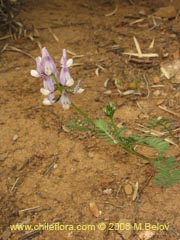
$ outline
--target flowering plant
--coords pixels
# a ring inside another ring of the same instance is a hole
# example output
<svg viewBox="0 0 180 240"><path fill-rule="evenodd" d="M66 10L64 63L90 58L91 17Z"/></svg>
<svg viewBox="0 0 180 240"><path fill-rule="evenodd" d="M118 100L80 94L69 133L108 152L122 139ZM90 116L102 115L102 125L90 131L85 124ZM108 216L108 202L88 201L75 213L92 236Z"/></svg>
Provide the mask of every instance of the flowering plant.
<svg viewBox="0 0 180 240"><path fill-rule="evenodd" d="M61 68L59 72L55 63L45 47L42 50L42 56L35 59L36 63L36 70L31 70L31 76L38 78L42 78L43 82L43 88L40 89L40 91L45 97L43 101L43 105L51 105L55 103L55 102L59 102L65 110L69 109L71 105L84 119L90 130L95 131L99 135L106 139L111 143L119 146L129 153L139 157L147 161L152 164L155 168L157 173L154 179L154 181L158 187L168 187L176 183L180 183L180 170L176 168L178 168L178 164L175 157L164 158L164 156L167 151L169 147L169 143L162 138L136 134L129 136L125 134L126 128L120 129L116 126L113 117L116 108L113 103L109 103L103 110L106 116L109 120L108 122L103 119L94 120L88 116L85 112L73 103L69 97L69 94L74 94L81 93L85 90L80 87L80 79L74 88L71 87L74 85L74 81L71 75L69 69L74 64L72 59L67 59L67 54L65 49L62 50L62 56L60 60L60 66ZM155 159L150 158L140 153L136 150L137 145L140 145L148 147L153 148L158 154ZM74 123L76 124L69 126L72 128L76 128L78 123ZM161 123L157 121L156 126ZM57 91L60 95L56 96Z"/></svg>
<svg viewBox="0 0 180 240"><path fill-rule="evenodd" d="M42 50L42 56L35 59L36 61L36 70L31 70L31 72L30 72L32 76L38 78L42 78L43 82L43 88L40 89L40 91L45 97L43 101L44 106L45 105L51 105L56 102L56 99L54 94L55 90L60 90L58 91L62 94L61 95L59 99L59 103L63 106L64 109L69 109L71 102L66 90L66 87L70 87L73 86L74 82L73 78L71 77L69 69L73 64L73 59L68 59L67 61L66 51L64 48L63 51L62 57L60 61L61 68L60 73L58 71L55 63L51 56L49 54L45 46ZM73 90L69 91L70 92L74 94L78 93L82 93L85 89L80 88L80 79L77 84Z"/></svg>

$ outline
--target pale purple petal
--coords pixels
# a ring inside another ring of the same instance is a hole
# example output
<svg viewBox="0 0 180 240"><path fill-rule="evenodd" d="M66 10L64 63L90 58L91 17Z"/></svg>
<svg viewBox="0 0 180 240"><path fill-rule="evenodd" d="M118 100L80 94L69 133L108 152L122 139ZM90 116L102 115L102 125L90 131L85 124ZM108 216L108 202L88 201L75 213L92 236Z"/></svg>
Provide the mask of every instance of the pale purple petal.
<svg viewBox="0 0 180 240"><path fill-rule="evenodd" d="M60 104L64 107L62 108L66 110L70 108L71 102L71 101L68 96L64 91L61 96L59 101L60 103Z"/></svg>
<svg viewBox="0 0 180 240"><path fill-rule="evenodd" d="M63 67L60 72L59 81L62 86L65 86L66 84L65 73Z"/></svg>
<svg viewBox="0 0 180 240"><path fill-rule="evenodd" d="M33 77L37 77L38 78L39 76L40 78L43 71L42 72L41 58L42 57L37 57L36 59L35 57L36 65L36 70L31 70L30 73Z"/></svg>
<svg viewBox="0 0 180 240"><path fill-rule="evenodd" d="M48 51L47 50L45 46L43 49L42 47L42 58L44 58L48 56L50 56Z"/></svg>
<svg viewBox="0 0 180 240"><path fill-rule="evenodd" d="M74 80L73 80L67 67L63 67L61 70L60 74L60 78L59 80L62 86L67 86L69 87L73 85L74 84Z"/></svg>
<svg viewBox="0 0 180 240"><path fill-rule="evenodd" d="M35 60L36 61L36 65L37 71L39 74L40 75L41 75L43 71L42 64L42 58L41 57L37 57Z"/></svg>
<svg viewBox="0 0 180 240"><path fill-rule="evenodd" d="M67 62L66 49L63 49L62 52L63 52L62 57L60 61L62 67L66 67L68 65L66 64Z"/></svg>
<svg viewBox="0 0 180 240"><path fill-rule="evenodd" d="M81 80L78 80L78 82L73 91L74 94L79 93L80 88L81 90L80 86Z"/></svg>
<svg viewBox="0 0 180 240"><path fill-rule="evenodd" d="M49 76L52 74L55 74L57 71L56 66L53 60L50 56L46 56L46 57L42 59L42 65L44 73Z"/></svg>
<svg viewBox="0 0 180 240"><path fill-rule="evenodd" d="M51 77L43 76L43 84L44 88L50 91L51 92L53 92L55 89L55 84L52 78Z"/></svg>
<svg viewBox="0 0 180 240"><path fill-rule="evenodd" d="M52 104L55 102L55 97L53 93L49 94L48 98L49 100Z"/></svg>

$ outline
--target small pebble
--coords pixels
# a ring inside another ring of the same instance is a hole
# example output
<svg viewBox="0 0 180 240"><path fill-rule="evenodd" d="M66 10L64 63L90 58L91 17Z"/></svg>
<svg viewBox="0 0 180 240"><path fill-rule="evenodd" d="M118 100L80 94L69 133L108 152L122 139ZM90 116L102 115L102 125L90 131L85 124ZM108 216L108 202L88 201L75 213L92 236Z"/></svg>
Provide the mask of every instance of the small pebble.
<svg viewBox="0 0 180 240"><path fill-rule="evenodd" d="M148 240L152 238L155 234L155 231L145 230L146 231L142 231L138 233L138 236L140 240Z"/></svg>
<svg viewBox="0 0 180 240"><path fill-rule="evenodd" d="M56 163L54 163L53 167L55 170L58 166L58 164Z"/></svg>
<svg viewBox="0 0 180 240"><path fill-rule="evenodd" d="M98 217L102 214L102 210L101 212L95 202L90 202L89 205L90 210L93 215L93 216Z"/></svg>
<svg viewBox="0 0 180 240"><path fill-rule="evenodd" d="M119 226L128 226L128 228L125 227L121 228L120 228L117 230L118 232L123 238L123 239L127 240L125 239L130 239L130 237L133 233L133 227L129 220L127 219L120 219L118 222Z"/></svg>
<svg viewBox="0 0 180 240"><path fill-rule="evenodd" d="M130 184L126 184L124 187L124 190L127 195L131 195L133 191L133 189L131 185Z"/></svg>
<svg viewBox="0 0 180 240"><path fill-rule="evenodd" d="M153 83L156 84L160 82L160 77L156 76L153 78Z"/></svg>
<svg viewBox="0 0 180 240"><path fill-rule="evenodd" d="M14 141L15 141L20 137L18 135L14 135L12 139Z"/></svg>
<svg viewBox="0 0 180 240"><path fill-rule="evenodd" d="M161 93L161 91L159 90L155 90L153 93L154 96L159 96Z"/></svg>
<svg viewBox="0 0 180 240"><path fill-rule="evenodd" d="M103 193L109 195L112 193L112 189L110 188L111 189L107 189L103 190Z"/></svg>
<svg viewBox="0 0 180 240"><path fill-rule="evenodd" d="M93 157L94 159L94 153L90 152L88 152L88 157L92 159Z"/></svg>

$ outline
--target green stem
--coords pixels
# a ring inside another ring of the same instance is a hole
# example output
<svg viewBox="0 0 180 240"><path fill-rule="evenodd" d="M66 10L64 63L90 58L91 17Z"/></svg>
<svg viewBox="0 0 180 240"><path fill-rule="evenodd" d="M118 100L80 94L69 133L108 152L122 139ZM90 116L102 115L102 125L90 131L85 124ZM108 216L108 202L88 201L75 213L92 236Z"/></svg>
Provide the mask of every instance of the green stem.
<svg viewBox="0 0 180 240"><path fill-rule="evenodd" d="M72 102L71 101L71 106L82 116L90 123L94 125L95 125L94 121L84 112ZM53 74L52 76L56 84L57 88L57 91L58 89L61 94L63 91L62 87L58 81L55 75Z"/></svg>
<svg viewBox="0 0 180 240"><path fill-rule="evenodd" d="M57 90L59 90L60 93L64 92L63 91L63 90L56 77L53 73L52 76L56 84Z"/></svg>
<svg viewBox="0 0 180 240"><path fill-rule="evenodd" d="M130 153L139 157L149 162L153 161L151 160L153 159L151 159L148 157L147 157L144 155L134 150L131 150Z"/></svg>
<svg viewBox="0 0 180 240"><path fill-rule="evenodd" d="M116 126L112 117L109 117L112 125L115 131L117 131L117 126Z"/></svg>
<svg viewBox="0 0 180 240"><path fill-rule="evenodd" d="M78 113L81 113L79 114L85 118L83 119L85 119L90 123L95 126L95 124L93 120L83 111L72 102L71 105Z"/></svg>
<svg viewBox="0 0 180 240"><path fill-rule="evenodd" d="M153 161L152 160L152 159L140 153L128 146L126 142L122 141L125 139L121 138L119 144L126 152L131 153L131 154L139 157L149 162Z"/></svg>

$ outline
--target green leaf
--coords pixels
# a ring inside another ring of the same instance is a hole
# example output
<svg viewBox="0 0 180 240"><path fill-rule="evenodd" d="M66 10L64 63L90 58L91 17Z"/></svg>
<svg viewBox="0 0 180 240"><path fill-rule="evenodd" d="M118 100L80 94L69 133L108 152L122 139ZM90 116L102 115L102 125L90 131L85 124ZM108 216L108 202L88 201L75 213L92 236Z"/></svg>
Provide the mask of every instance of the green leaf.
<svg viewBox="0 0 180 240"><path fill-rule="evenodd" d="M162 171L157 174L154 179L154 184L155 182L156 186L160 187L164 187L166 188L170 187L175 184L179 184L180 182L180 170L176 170L171 173L165 172Z"/></svg>
<svg viewBox="0 0 180 240"><path fill-rule="evenodd" d="M153 129L157 127L158 126L162 126L166 128L166 129L171 127L172 123L172 120L171 119L163 118L158 119L157 117L152 117L149 121L147 125L149 128Z"/></svg>
<svg viewBox="0 0 180 240"><path fill-rule="evenodd" d="M85 120L81 120L74 118L76 119L73 119L69 121L65 124L69 129L79 131L87 131L92 130L89 125L89 123Z"/></svg>
<svg viewBox="0 0 180 240"><path fill-rule="evenodd" d="M165 170L163 171L171 170L177 167L178 167L178 162L177 162L175 157L164 158L162 157L157 157L155 161L154 162L154 166L159 170Z"/></svg>
<svg viewBox="0 0 180 240"><path fill-rule="evenodd" d="M95 121L95 125L97 132L100 136L104 138L108 141L113 144L117 144L117 142L114 136L111 126L103 119L98 119L100 120Z"/></svg>
<svg viewBox="0 0 180 240"><path fill-rule="evenodd" d="M105 120L104 119L100 119L96 121L95 120L95 125L97 129L103 132L104 132L108 131L109 127Z"/></svg>
<svg viewBox="0 0 180 240"><path fill-rule="evenodd" d="M180 182L180 170L176 168L179 166L177 161L175 157L170 157L165 159L162 157L157 157L157 158L153 163L157 171L157 174L154 179L155 184L159 187L169 187L173 185L174 184L179 184Z"/></svg>
<svg viewBox="0 0 180 240"><path fill-rule="evenodd" d="M126 127L122 127L124 128L120 128L117 133L118 136L121 137L125 137Z"/></svg>
<svg viewBox="0 0 180 240"><path fill-rule="evenodd" d="M157 137L149 137L143 138L144 137L138 139L137 137L138 144L139 143L141 145L147 146L154 149L155 150L159 153L161 154L165 154L167 151L169 147L169 143L162 139Z"/></svg>

